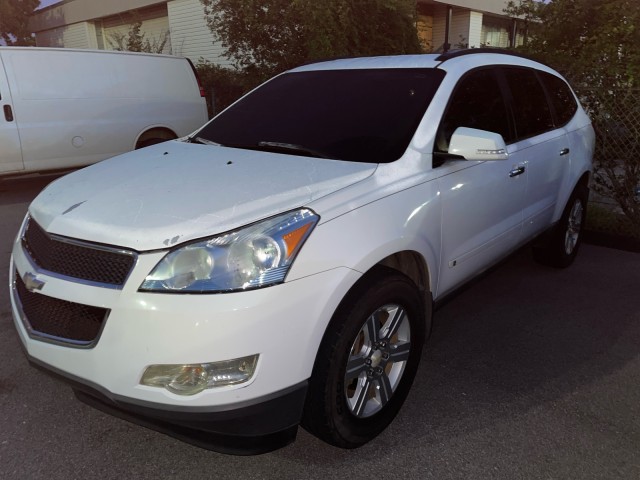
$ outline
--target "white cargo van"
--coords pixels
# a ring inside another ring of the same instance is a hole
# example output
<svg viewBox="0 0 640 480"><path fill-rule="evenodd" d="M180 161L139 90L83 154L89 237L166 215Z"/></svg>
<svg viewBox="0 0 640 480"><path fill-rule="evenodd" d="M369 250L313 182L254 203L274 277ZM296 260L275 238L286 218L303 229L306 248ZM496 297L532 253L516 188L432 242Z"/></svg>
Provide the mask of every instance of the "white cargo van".
<svg viewBox="0 0 640 480"><path fill-rule="evenodd" d="M173 56L122 52L23 47L0 47L0 175L70 168L84 166L124 152L188 134L205 123L207 119L206 102L193 65L187 59Z"/></svg>

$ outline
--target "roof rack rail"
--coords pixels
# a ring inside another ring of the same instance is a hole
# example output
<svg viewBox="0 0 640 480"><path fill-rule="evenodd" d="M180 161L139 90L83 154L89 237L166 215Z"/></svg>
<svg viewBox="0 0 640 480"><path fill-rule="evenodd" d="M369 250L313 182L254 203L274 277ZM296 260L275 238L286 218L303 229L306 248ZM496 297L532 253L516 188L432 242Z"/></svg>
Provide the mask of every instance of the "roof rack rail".
<svg viewBox="0 0 640 480"><path fill-rule="evenodd" d="M450 50L439 55L435 60L443 62L450 59L472 54L481 54L488 53L509 55L524 58L531 60L532 58L526 55L520 53L513 50L495 47L483 47L479 48L467 48Z"/></svg>

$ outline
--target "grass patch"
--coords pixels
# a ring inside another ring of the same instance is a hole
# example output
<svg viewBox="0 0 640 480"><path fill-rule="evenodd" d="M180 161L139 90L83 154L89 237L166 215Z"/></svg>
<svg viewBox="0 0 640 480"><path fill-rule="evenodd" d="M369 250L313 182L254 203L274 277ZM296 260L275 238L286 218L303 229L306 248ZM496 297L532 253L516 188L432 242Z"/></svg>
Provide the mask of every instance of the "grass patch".
<svg viewBox="0 0 640 480"><path fill-rule="evenodd" d="M596 232L607 233L624 237L630 237L640 241L640 237L635 232L632 223L626 216L613 210L612 208L605 205L594 203L589 203L587 211L586 226L586 230Z"/></svg>
<svg viewBox="0 0 640 480"><path fill-rule="evenodd" d="M640 253L640 235L636 233L630 220L624 215L613 210L611 206L595 203L589 203L587 213L584 241L593 244L613 248Z"/></svg>

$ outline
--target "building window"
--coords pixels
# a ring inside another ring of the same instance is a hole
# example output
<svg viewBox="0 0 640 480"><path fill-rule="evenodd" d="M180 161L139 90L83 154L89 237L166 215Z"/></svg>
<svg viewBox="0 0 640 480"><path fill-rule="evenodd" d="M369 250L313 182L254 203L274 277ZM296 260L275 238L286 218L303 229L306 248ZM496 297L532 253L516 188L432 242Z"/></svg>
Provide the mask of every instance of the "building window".
<svg viewBox="0 0 640 480"><path fill-rule="evenodd" d="M509 38L509 34L511 26L511 21L508 19L502 19L488 16L484 14L481 32L481 45L488 47L496 47L505 48L510 46Z"/></svg>

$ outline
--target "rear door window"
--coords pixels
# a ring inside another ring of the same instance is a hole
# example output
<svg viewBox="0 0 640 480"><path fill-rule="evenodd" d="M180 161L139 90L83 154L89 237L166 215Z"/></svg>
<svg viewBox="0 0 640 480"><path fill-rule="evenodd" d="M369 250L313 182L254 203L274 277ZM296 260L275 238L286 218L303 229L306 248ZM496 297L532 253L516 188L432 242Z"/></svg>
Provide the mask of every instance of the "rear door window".
<svg viewBox="0 0 640 480"><path fill-rule="evenodd" d="M577 111L577 104L574 96L570 88L564 80L554 75L544 72L537 72L544 85L551 100L552 105L554 109L556 118L556 126L560 127L568 123Z"/></svg>
<svg viewBox="0 0 640 480"><path fill-rule="evenodd" d="M516 135L517 140L521 140L547 132L555 128L551 112L544 89L538 79L534 70L526 68L504 68L505 77L511 93L511 101L515 119Z"/></svg>

